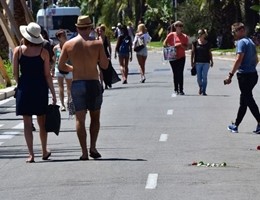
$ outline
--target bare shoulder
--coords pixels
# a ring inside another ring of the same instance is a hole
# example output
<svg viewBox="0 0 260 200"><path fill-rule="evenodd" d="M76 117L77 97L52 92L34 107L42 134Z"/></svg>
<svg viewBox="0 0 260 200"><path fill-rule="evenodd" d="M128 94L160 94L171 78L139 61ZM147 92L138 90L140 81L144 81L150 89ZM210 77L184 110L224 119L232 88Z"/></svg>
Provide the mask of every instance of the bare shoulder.
<svg viewBox="0 0 260 200"><path fill-rule="evenodd" d="M41 54L42 58L44 58L49 57L49 53L48 50L47 50L44 48L42 48L42 50Z"/></svg>

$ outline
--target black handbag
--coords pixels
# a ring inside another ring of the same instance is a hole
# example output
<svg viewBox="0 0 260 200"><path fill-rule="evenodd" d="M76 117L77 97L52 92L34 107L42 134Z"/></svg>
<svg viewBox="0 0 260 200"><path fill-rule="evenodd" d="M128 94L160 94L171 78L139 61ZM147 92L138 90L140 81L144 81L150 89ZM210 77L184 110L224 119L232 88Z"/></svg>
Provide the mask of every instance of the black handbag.
<svg viewBox="0 0 260 200"><path fill-rule="evenodd" d="M60 106L56 105L55 105L49 104L51 105L48 105L46 114L45 125L46 132L53 132L58 136L59 134L61 121L61 117L59 109Z"/></svg>
<svg viewBox="0 0 260 200"><path fill-rule="evenodd" d="M138 37L137 38L137 39L134 45L134 51L137 52L141 51L145 46L143 39L144 38Z"/></svg>
<svg viewBox="0 0 260 200"><path fill-rule="evenodd" d="M192 77L193 76L197 75L196 67L192 67L191 72Z"/></svg>

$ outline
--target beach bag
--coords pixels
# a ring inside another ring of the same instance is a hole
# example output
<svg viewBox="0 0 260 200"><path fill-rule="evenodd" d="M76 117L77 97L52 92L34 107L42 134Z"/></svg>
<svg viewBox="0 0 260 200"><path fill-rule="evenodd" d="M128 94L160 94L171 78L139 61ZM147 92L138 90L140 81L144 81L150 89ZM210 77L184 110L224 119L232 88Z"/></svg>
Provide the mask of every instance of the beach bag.
<svg viewBox="0 0 260 200"><path fill-rule="evenodd" d="M163 56L164 60L168 61L172 61L177 59L177 51L175 45L175 34L174 36L174 46L169 46L163 47Z"/></svg>
<svg viewBox="0 0 260 200"><path fill-rule="evenodd" d="M47 110L46 114L45 125L46 132L53 132L58 136L59 134L61 121L61 117L59 109L60 106L56 105L53 105L51 104L47 106Z"/></svg>
<svg viewBox="0 0 260 200"><path fill-rule="evenodd" d="M177 55L176 50L177 49L173 46L166 46L168 47L163 47L163 56L164 60L171 61L176 60Z"/></svg>
<svg viewBox="0 0 260 200"><path fill-rule="evenodd" d="M68 102L68 108L69 114L69 118L72 118L76 111L75 110L75 106L71 97L70 100Z"/></svg>
<svg viewBox="0 0 260 200"><path fill-rule="evenodd" d="M141 51L145 46L143 37L137 37L137 39L134 44L134 51L137 52Z"/></svg>

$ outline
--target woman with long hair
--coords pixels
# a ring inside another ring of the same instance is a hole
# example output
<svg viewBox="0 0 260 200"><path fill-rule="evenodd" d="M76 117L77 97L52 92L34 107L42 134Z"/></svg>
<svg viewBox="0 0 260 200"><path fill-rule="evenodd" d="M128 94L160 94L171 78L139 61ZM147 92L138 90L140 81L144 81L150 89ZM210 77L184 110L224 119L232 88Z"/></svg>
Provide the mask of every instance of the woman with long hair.
<svg viewBox="0 0 260 200"><path fill-rule="evenodd" d="M132 42L131 38L128 33L127 27L124 25L123 25L120 30L121 31L121 35L118 37L116 46L115 51L115 60L117 57L117 53L118 55L119 61L121 73L122 74L123 84L127 84L128 72L128 68L129 60L132 61Z"/></svg>
<svg viewBox="0 0 260 200"><path fill-rule="evenodd" d="M138 62L138 63L140 67L140 73L141 77L140 82L143 83L144 83L146 79L145 74L145 65L148 54L147 43L151 41L151 38L147 30L147 29L143 23L142 23L140 24L139 24L137 29L135 37L133 43L134 44L136 43L138 39L141 39L143 43L144 47L141 50L137 51L136 50L136 55Z"/></svg>
<svg viewBox="0 0 260 200"><path fill-rule="evenodd" d="M196 67L197 76L197 80L199 88L199 95L203 95L206 96L207 78L208 72L210 65L212 68L213 64L213 60L212 56L210 43L206 40L208 35L206 30L201 28L198 32L198 36L197 40L192 43L191 60L191 64L192 68Z"/></svg>

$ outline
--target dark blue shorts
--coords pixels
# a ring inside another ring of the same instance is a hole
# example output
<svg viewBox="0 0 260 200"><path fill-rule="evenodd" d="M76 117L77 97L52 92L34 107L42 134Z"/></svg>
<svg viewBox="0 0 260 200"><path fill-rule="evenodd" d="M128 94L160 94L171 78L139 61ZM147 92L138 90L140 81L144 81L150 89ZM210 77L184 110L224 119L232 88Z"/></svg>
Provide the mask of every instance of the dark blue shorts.
<svg viewBox="0 0 260 200"><path fill-rule="evenodd" d="M96 80L77 80L72 82L71 91L73 102L75 106L75 110L77 111L88 110L93 111L102 109L101 108L102 103L103 99L102 88L100 81Z"/></svg>

